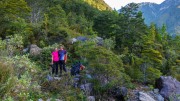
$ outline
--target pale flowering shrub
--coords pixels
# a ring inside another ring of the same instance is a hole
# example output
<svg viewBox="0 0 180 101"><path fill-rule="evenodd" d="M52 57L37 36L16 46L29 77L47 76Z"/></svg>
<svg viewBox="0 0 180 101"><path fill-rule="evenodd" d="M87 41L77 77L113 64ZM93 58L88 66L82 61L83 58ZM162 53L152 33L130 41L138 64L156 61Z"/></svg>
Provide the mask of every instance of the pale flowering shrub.
<svg viewBox="0 0 180 101"><path fill-rule="evenodd" d="M28 58L28 55L23 55L23 56L5 57L1 58L0 63L0 73L0 77L3 77L3 81L1 83L0 81L0 85L3 85L0 90L2 90L4 91L0 93L1 94L1 98L5 100L9 98L11 98L15 100L25 101L28 100L35 100L39 98L40 95L41 97L41 87L38 82L39 82L38 75L37 75L39 71L40 71L38 66Z"/></svg>

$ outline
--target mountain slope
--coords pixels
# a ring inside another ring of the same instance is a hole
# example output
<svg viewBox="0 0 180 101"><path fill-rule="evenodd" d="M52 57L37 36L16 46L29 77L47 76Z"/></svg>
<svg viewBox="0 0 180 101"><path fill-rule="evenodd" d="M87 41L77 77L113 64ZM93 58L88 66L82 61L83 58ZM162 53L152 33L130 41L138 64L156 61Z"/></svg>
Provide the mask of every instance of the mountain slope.
<svg viewBox="0 0 180 101"><path fill-rule="evenodd" d="M145 19L145 23L149 25L152 22L156 23L160 28L164 23L167 27L167 31L170 33L177 33L178 30L177 29L180 25L180 1L178 0L167 0L162 3L158 5L159 4L151 3L141 3L140 6L139 10L143 12L143 15Z"/></svg>
<svg viewBox="0 0 180 101"><path fill-rule="evenodd" d="M100 10L112 10L112 9L109 5L104 2L104 0L83 0L92 6Z"/></svg>

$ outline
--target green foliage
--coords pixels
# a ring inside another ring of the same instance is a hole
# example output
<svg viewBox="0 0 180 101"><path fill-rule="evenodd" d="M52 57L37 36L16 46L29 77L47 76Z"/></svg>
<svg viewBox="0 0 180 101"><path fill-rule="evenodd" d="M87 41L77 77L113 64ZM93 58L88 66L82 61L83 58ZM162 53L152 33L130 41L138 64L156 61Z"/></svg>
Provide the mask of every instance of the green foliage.
<svg viewBox="0 0 180 101"><path fill-rule="evenodd" d="M138 42L142 40L144 35L148 34L147 33L147 27L144 23L144 19L142 17L142 13L138 11L138 5L134 3L131 3L127 5L120 10L119 18L118 21L117 25L119 26L119 30L117 30L117 33L115 35L116 45L116 49L120 50L124 48L124 47L128 47L130 49L132 49L128 51L132 52L133 50L133 44L136 42Z"/></svg>
<svg viewBox="0 0 180 101"><path fill-rule="evenodd" d="M6 47L6 41L5 41L1 39L0 40L0 47L1 53L3 49L4 50Z"/></svg>
<svg viewBox="0 0 180 101"><path fill-rule="evenodd" d="M160 52L156 50L152 49L147 49L149 50L143 50L143 54L142 54L147 61L155 61L152 63L162 64L162 56Z"/></svg>
<svg viewBox="0 0 180 101"><path fill-rule="evenodd" d="M143 44L142 55L143 61L142 65L144 66L141 67L143 72L144 78L143 76L144 81L142 82L148 82L153 84L153 80L155 80L154 78L157 78L162 74L160 70L163 68L161 68L162 66L163 60L163 56L161 52L161 45L155 42L158 40L156 36L157 36L157 34L156 29L154 24L151 24L149 32L147 36L145 36L143 40L144 40ZM152 78L148 78L150 77L152 77ZM148 76L149 74L149 77Z"/></svg>
<svg viewBox="0 0 180 101"><path fill-rule="evenodd" d="M4 99L4 101L14 101L12 97L10 95L8 98Z"/></svg>
<svg viewBox="0 0 180 101"><path fill-rule="evenodd" d="M102 0L86 0L84 1L96 8L100 10L113 10L108 6L110 5L108 5Z"/></svg>
<svg viewBox="0 0 180 101"><path fill-rule="evenodd" d="M29 38L33 33L32 34L32 29L25 20L26 19L18 18L17 19L17 20L13 22L12 22L11 26L11 30L9 31L8 32L14 35L16 34L20 36L19 37L23 37L23 40L22 38L21 39L19 39L23 41L23 45L27 45L31 43L30 42Z"/></svg>
<svg viewBox="0 0 180 101"><path fill-rule="evenodd" d="M65 75L67 76L63 76L60 80L54 80L50 82L49 81L45 81L41 84L43 91L54 95L49 95L52 96L56 96L54 97L62 100L73 101L75 101L73 100L78 101L86 101L85 95L83 93L80 89L75 89L77 88L72 87L73 79L70 75Z"/></svg>
<svg viewBox="0 0 180 101"><path fill-rule="evenodd" d="M155 80L161 76L162 74L160 71L160 70L150 67L148 68L147 69L147 75L146 73L147 77L147 81L151 84L155 84Z"/></svg>
<svg viewBox="0 0 180 101"><path fill-rule="evenodd" d="M62 0L61 3L62 8L63 8L67 15L68 14L71 12L74 13L79 16L84 15L88 20L92 20L96 14L98 14L99 11L88 4L81 0Z"/></svg>
<svg viewBox="0 0 180 101"><path fill-rule="evenodd" d="M116 34L116 30L120 27L117 25L118 15L118 13L114 11L110 12L108 11L104 11L100 13L94 20L94 24L93 29L94 27L95 31L97 31L99 35L100 36L104 38L108 38L112 37Z"/></svg>
<svg viewBox="0 0 180 101"><path fill-rule="evenodd" d="M180 71L179 64L175 66L173 66L171 67L169 73L170 71L170 74L178 80L180 81Z"/></svg>
<svg viewBox="0 0 180 101"><path fill-rule="evenodd" d="M119 56L116 55L111 51L105 48L100 46L96 46L96 44L92 41L88 41L81 43L81 42L77 44L76 48L75 49L76 54L78 54L82 59L86 59L88 62L88 69L89 73L93 74L95 79L94 81L93 79L93 84L95 84L95 86L94 86L97 93L97 94L101 94L107 92L107 90L115 86L126 85L129 81L130 80L128 76L124 73L123 73L124 71L122 61L119 57Z"/></svg>
<svg viewBox="0 0 180 101"><path fill-rule="evenodd" d="M48 97L58 98L64 100L86 100L85 95L79 89L75 89L71 87L72 79L69 75L59 81L47 82L45 78L49 69L49 65L51 61L51 53L56 47L59 48L58 43L63 43L67 47L68 53L68 65L76 61L81 61L86 67L85 71L92 75L93 79L87 80L93 83L96 97L99 98L107 96L110 89L117 86L125 86L130 88L134 88L134 85L129 82L131 81L136 82L153 84L155 79L162 75L171 75L179 80L180 80L180 50L180 36L173 37L168 35L166 31L166 27L164 24L161 29L156 28L156 25L152 23L149 27L145 25L144 20L142 17L142 12L138 12L138 5L134 3L129 4L121 9L120 12L110 10L108 6L101 0L31 0L8 0L0 0L0 16L1 14L0 23L0 93L0 97L4 100L19 100L23 101L30 100L36 100L39 98L43 98L48 99ZM41 54L37 56L22 55L22 50L24 46L26 47L30 44L36 44L42 48ZM69 40L78 36L86 36L89 40L82 42L77 42L73 44L68 43ZM96 34L104 39L102 46L97 46ZM40 88L40 83L43 88Z"/></svg>
<svg viewBox="0 0 180 101"><path fill-rule="evenodd" d="M57 40L53 38L55 37L59 37L64 38L65 34L64 36L60 29L60 27L66 27L68 26L67 21L66 13L65 12L59 4L55 5L51 6L53 7L48 7L50 8L46 10L48 11L44 14L44 19L42 27L43 31L42 32L44 33L44 37L43 38L47 39L44 41L50 41L54 40L58 41ZM53 40L48 40L48 39L52 39Z"/></svg>
<svg viewBox="0 0 180 101"><path fill-rule="evenodd" d="M27 5L27 3L23 0L1 0L0 3L0 10L1 8L0 15L1 15L0 22L0 37L4 38L8 35L12 35L11 31L13 30L12 26L14 22L15 23L17 21L19 20L17 19L24 18L28 14L30 10Z"/></svg>
<svg viewBox="0 0 180 101"><path fill-rule="evenodd" d="M128 50L126 48L123 53L123 55L121 55L121 59L123 60L125 71L131 78L133 81L143 82L143 73L140 66L141 66L141 65L143 61L142 59L138 57L134 54L128 54Z"/></svg>
<svg viewBox="0 0 180 101"><path fill-rule="evenodd" d="M29 24L32 32L26 36L29 38L27 42L33 43L34 44L38 44L38 46L43 47L64 41L71 33L78 33L91 35L95 33L94 32L92 28L93 24L93 21L94 17L99 11L91 6L85 2L80 0L64 0L58 1L60 0L48 1L44 1L38 0L40 1L31 0L27 0L27 4L31 7L32 11L31 12L28 21L32 23Z"/></svg>
<svg viewBox="0 0 180 101"><path fill-rule="evenodd" d="M37 74L35 73L39 72L39 70L35 63L31 62L29 58L28 60L28 56L17 56L13 57L10 58L8 57L1 58L2 70L1 70L2 72L3 82L1 82L2 88L0 89L4 90L1 92L1 96L3 93L3 99L9 99L9 95L10 97L11 95L12 99L17 99L21 101L28 100L34 100L38 98L41 96L41 92L40 87L37 80ZM36 97L33 98L31 97L30 96L31 93L35 93L37 94ZM4 77L5 75L6 79ZM5 84L3 83L4 81L5 83Z"/></svg>
<svg viewBox="0 0 180 101"><path fill-rule="evenodd" d="M67 22L65 21L67 21L66 17L67 19L66 14L65 12L59 4L54 6L50 8L49 8L47 12L48 12L48 16L50 20L51 18L51 21L50 26L54 27L63 26L67 26Z"/></svg>
<svg viewBox="0 0 180 101"><path fill-rule="evenodd" d="M111 38L107 39L104 39L103 43L103 47L107 48L109 50L114 49L115 45L115 41Z"/></svg>
<svg viewBox="0 0 180 101"><path fill-rule="evenodd" d="M143 73L140 68L136 67L131 67L127 65L125 67L126 73L130 76L133 81L143 82Z"/></svg>
<svg viewBox="0 0 180 101"><path fill-rule="evenodd" d="M23 46L23 37L17 34L16 34L12 36L8 36L8 39L2 40L0 40L0 50L1 48L0 53L1 51L0 55L3 56L12 56L17 55L21 53L20 51L22 50Z"/></svg>
<svg viewBox="0 0 180 101"><path fill-rule="evenodd" d="M13 72L14 72L12 67L6 63L3 63L1 60L0 63L0 93L1 91L0 96L1 100L7 93L9 93L14 86L15 83L16 85L15 77L13 77Z"/></svg>

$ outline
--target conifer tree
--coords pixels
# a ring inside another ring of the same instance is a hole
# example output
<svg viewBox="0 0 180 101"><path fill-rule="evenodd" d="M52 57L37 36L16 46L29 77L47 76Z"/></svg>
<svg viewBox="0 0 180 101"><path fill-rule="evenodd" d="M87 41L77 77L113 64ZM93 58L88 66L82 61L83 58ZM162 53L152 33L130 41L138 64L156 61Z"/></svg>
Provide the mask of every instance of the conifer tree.
<svg viewBox="0 0 180 101"><path fill-rule="evenodd" d="M142 17L142 13L138 11L138 5L134 3L131 3L127 5L120 10L119 21L118 20L119 29L116 34L116 48L123 49L124 47L128 47L132 53L133 49L132 47L134 43L138 41L143 39L143 35L146 35L147 33L147 27L144 22L144 19Z"/></svg>
<svg viewBox="0 0 180 101"><path fill-rule="evenodd" d="M141 68L142 66L142 70L144 74L144 82L151 82L152 79L158 78L161 74L160 70L162 66L162 62L163 58L162 53L157 49L159 49L159 45L156 42L156 34L157 36L155 25L152 23L150 27L149 33L144 39L144 43L142 53L143 62ZM152 77L148 75L152 75L152 73L154 73L153 75L156 77ZM153 72L154 71L155 71L157 72ZM149 80L151 81L148 81Z"/></svg>

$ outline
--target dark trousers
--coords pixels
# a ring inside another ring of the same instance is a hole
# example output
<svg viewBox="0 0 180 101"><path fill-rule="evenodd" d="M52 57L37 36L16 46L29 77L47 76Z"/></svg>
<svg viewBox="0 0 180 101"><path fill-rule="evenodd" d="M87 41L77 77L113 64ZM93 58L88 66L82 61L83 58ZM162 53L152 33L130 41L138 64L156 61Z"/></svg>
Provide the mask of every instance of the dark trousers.
<svg viewBox="0 0 180 101"><path fill-rule="evenodd" d="M62 68L66 73L67 71L65 65L65 61L64 60L60 60L59 62L60 66L60 74L62 74Z"/></svg>
<svg viewBox="0 0 180 101"><path fill-rule="evenodd" d="M52 72L52 74L56 73L54 74L58 75L58 65L59 61L53 61Z"/></svg>

